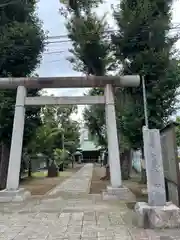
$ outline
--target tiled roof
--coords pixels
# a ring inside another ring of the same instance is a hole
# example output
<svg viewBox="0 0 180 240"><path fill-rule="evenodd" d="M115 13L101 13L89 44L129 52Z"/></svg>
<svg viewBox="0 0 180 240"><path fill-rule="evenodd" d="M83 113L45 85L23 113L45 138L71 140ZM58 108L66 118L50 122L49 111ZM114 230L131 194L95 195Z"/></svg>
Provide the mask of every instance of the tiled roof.
<svg viewBox="0 0 180 240"><path fill-rule="evenodd" d="M80 147L82 150L83 151L96 151L100 149L100 147L97 147L94 143L94 142L88 140L84 140L81 145Z"/></svg>

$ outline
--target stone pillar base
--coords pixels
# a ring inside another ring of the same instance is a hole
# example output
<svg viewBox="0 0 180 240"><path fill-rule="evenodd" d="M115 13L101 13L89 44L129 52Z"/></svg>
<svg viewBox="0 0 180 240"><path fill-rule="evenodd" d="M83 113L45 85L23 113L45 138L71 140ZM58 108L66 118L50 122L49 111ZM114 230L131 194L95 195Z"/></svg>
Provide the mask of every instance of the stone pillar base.
<svg viewBox="0 0 180 240"><path fill-rule="evenodd" d="M138 227L158 229L171 228L179 228L180 226L180 210L177 206L172 203L168 203L164 206L149 206L147 203L143 202L137 202L135 206L136 218L136 222L138 226Z"/></svg>
<svg viewBox="0 0 180 240"><path fill-rule="evenodd" d="M107 191L103 192L102 196L103 200L121 200L130 202L134 202L136 200L135 196L127 187L123 186L119 187L120 188L116 188L109 186L107 187Z"/></svg>
<svg viewBox="0 0 180 240"><path fill-rule="evenodd" d="M0 192L0 201L1 203L14 202L21 202L25 200L31 196L31 193L30 192L25 190L26 189L20 189L13 191L11 191L6 189L1 191Z"/></svg>

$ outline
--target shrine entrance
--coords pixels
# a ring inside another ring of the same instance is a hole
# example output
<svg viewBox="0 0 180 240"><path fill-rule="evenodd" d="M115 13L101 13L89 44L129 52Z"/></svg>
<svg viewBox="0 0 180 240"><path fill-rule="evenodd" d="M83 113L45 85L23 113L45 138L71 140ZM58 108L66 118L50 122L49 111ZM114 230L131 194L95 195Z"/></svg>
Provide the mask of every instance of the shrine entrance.
<svg viewBox="0 0 180 240"><path fill-rule="evenodd" d="M131 75L129 76L98 76L76 77L66 77L44 78L0 78L0 89L17 89L17 93L15 109L13 128L11 144L9 164L7 182L6 189L2 192L7 193L19 192L19 178L22 150L25 115L25 106L61 105L81 105L104 104L105 106L106 125L108 144L108 154L109 158L111 187L115 188L119 188L122 184L120 164L120 160L119 147L117 133L114 99L114 89L121 87L137 87L140 83L140 77ZM51 97L47 96L33 97L27 97L26 93L26 89L59 88L92 88L94 87L100 87L105 89L104 96L82 96L76 97L72 96L62 97Z"/></svg>

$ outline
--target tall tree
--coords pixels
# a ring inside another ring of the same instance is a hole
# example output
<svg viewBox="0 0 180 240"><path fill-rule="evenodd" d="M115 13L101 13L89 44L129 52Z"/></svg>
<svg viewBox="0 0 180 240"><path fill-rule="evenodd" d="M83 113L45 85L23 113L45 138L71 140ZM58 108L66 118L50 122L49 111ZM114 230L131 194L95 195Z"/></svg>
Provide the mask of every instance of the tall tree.
<svg viewBox="0 0 180 240"><path fill-rule="evenodd" d="M43 52L45 35L41 27L41 24L35 13L35 8L36 0L25 0L8 2L4 0L2 0L0 10L0 52L1 56L0 63L0 77L22 77L29 76L35 69L39 63L42 50ZM16 91L8 90L4 91L0 90L0 113L1 111L0 120L0 140L3 147L2 149L6 149L6 153L0 155L2 156L0 164L0 187L1 189L5 188L7 175L9 152L12 129ZM26 145L34 133L34 131L40 123L39 112L40 109L36 108L27 109L26 114L26 119L24 139L24 144ZM38 94L38 90L31 90L27 93L34 96Z"/></svg>
<svg viewBox="0 0 180 240"><path fill-rule="evenodd" d="M66 25L68 32L68 36L71 40L73 44L73 49L70 50L73 55L69 60L73 65L76 70L83 72L88 75L92 75L101 76L105 75L110 68L111 68L112 60L110 48L110 44L107 33L108 27L105 17L101 18L95 13L95 8L97 8L102 1L98 0L94 0L84 1L82 0L78 1L69 1L66 11L68 12L68 21ZM86 108L85 113L86 122L91 133L97 137L98 141L100 140L100 144L106 145L106 140L103 134L104 122L103 115L104 117L104 107L98 106L93 106ZM103 93L103 89L95 88L89 92L90 95L101 94Z"/></svg>
<svg viewBox="0 0 180 240"><path fill-rule="evenodd" d="M106 135L105 118L105 111L104 106L97 105L93 105L89 107L86 107L83 114L83 115L85 122L85 123L89 130L93 139L97 142L97 144L105 147L106 149L107 145ZM90 90L88 94L92 96L95 95L102 95L104 94L104 90L103 89L95 88L91 90Z"/></svg>
<svg viewBox="0 0 180 240"><path fill-rule="evenodd" d="M174 50L173 46L177 39L176 37L172 37L169 33L171 26L171 14L172 0L139 0L141 1L122 0L119 5L115 8L114 15L118 28L118 33L111 35L116 57L122 64L124 74L139 74L144 77L146 86L148 108L149 128L162 128L168 121L169 117L175 110L175 105L177 92L180 82L179 62L174 56ZM143 148L142 139L142 127L145 123L144 119L143 100L142 86L131 90L128 89L123 91L130 93L132 99L125 106L124 110L120 119L121 123L121 129L133 148ZM143 174L143 181L146 181L145 174Z"/></svg>
<svg viewBox="0 0 180 240"><path fill-rule="evenodd" d="M107 75L109 71L113 70L116 65L116 60L112 53L109 32L109 28L105 18L106 18L106 13L102 19L96 14L95 10L103 1L93 0L85 1L81 0L79 1L70 1L67 9L68 13L68 21L67 25L68 35L71 40L73 44L73 48L70 52L74 55L69 60L73 65L76 70L92 75L101 76ZM106 133L105 118L105 110L103 106L98 106L93 105L85 109L84 116L85 122L92 135L95 139L98 144L107 147ZM104 89L94 88L88 92L89 95L100 95L104 94ZM119 112L121 104L117 104ZM125 146L121 146L121 150ZM121 98L121 95L118 96Z"/></svg>
<svg viewBox="0 0 180 240"><path fill-rule="evenodd" d="M171 13L172 1L160 0L142 0L138 1L124 0L115 8L114 15L118 28L118 32L112 35L112 40L114 47L116 57L123 65L123 72L126 74L139 74L144 77L146 86L148 107L149 125L150 128L157 128L159 129L167 123L169 117L174 111L177 89L180 83L179 64L173 55L173 47L177 37L173 37L168 34L171 26ZM143 97L142 90L142 85L138 88L124 90L131 93L132 101L129 101L124 111L122 121L122 128L124 133L128 138L134 148L138 148L142 147L142 127L144 123Z"/></svg>
<svg viewBox="0 0 180 240"><path fill-rule="evenodd" d="M87 74L97 75L106 75L117 67L116 59L112 53L108 23L105 21L106 13L102 19L95 12L95 7L99 6L103 1L97 1L91 0L89 1L69 1L68 9L69 17L67 25L67 29L69 33L69 37L73 43L73 49L70 51L73 53L73 57L69 59L73 64L76 70L84 72ZM94 105L85 109L84 116L85 122L89 129L92 135L95 139L97 143L103 146L107 147L106 133L105 118L105 111L104 107L100 106L94 106ZM100 95L104 94L104 89L94 88L88 92L89 95ZM117 97L117 111L120 111L121 107L120 100L122 100L122 96L118 90ZM123 151L125 144L121 145L121 150ZM77 4L72 6L72 2ZM124 137L120 137L122 138L124 144ZM119 123L118 129L120 129L120 125Z"/></svg>

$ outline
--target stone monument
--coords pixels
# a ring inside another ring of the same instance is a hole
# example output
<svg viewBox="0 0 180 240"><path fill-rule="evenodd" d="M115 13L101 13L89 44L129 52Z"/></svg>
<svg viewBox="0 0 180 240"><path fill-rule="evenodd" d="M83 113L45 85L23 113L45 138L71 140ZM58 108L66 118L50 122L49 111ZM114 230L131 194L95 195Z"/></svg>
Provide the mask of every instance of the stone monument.
<svg viewBox="0 0 180 240"><path fill-rule="evenodd" d="M148 203L140 202L136 203L135 207L135 211L137 215L137 219L139 227L154 228L169 228L180 227L180 209L175 205L171 203L166 203L166 198L164 178L164 174L162 156L161 148L160 135L159 130L155 129L147 129L145 126L143 129L143 133L144 149L146 165L147 177L148 201Z"/></svg>

